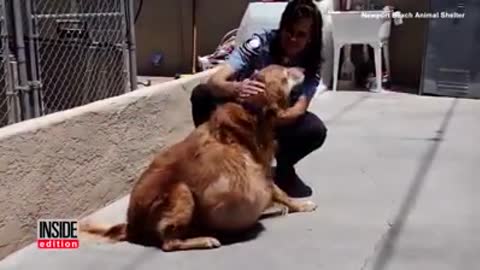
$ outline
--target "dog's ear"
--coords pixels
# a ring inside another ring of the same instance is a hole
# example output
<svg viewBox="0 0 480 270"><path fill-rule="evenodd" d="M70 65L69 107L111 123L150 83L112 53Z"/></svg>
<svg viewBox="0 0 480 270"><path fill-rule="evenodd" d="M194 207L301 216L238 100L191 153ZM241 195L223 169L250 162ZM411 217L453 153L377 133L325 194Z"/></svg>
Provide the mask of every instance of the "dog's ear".
<svg viewBox="0 0 480 270"><path fill-rule="evenodd" d="M291 85L292 86L297 85L303 82L305 78L305 68L297 67L289 67L291 68L287 68L288 79Z"/></svg>
<svg viewBox="0 0 480 270"><path fill-rule="evenodd" d="M267 106L264 110L264 115L266 119L273 119L278 117L279 115L280 109L277 104L273 104L269 106Z"/></svg>
<svg viewBox="0 0 480 270"><path fill-rule="evenodd" d="M254 80L260 82L265 83L266 77L265 79L265 74L257 70L256 70L250 75L249 79L252 80Z"/></svg>
<svg viewBox="0 0 480 270"><path fill-rule="evenodd" d="M249 115L242 109L240 105L231 103L233 104L227 104L217 108L215 114L210 118L209 125L213 134L218 137L221 141L228 143L228 141L224 141L229 139L233 136L242 139L249 136L249 131L255 128Z"/></svg>
<svg viewBox="0 0 480 270"><path fill-rule="evenodd" d="M287 70L288 74L291 75L297 76L303 74L305 74L305 68L296 66L294 67L288 67Z"/></svg>

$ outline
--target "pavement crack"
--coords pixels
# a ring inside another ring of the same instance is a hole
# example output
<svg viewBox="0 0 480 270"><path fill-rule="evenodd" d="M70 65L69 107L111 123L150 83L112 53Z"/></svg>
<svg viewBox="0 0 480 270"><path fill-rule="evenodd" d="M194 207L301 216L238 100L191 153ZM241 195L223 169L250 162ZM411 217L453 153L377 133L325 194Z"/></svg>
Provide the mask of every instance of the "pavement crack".
<svg viewBox="0 0 480 270"><path fill-rule="evenodd" d="M451 104L442 121L439 130L443 131L435 138L439 139L433 143L425 154L413 179L407 190L405 198L401 202L398 210L393 218L393 222L388 223L389 227L379 240L375 243L373 253L365 259L361 270L365 269L373 259L374 261L372 267L373 270L384 270L393 256L397 242L404 228L408 218L419 196L425 181L427 175L430 170L441 143L444 137L455 110L458 101L456 98Z"/></svg>
<svg viewBox="0 0 480 270"><path fill-rule="evenodd" d="M386 226L386 230L382 233L380 237L375 243L373 247L373 249L370 255L366 257L360 269L361 270L366 270L370 263L376 256L378 250L382 248L383 244L383 242L387 239L390 232L393 226L392 222L387 222Z"/></svg>
<svg viewBox="0 0 480 270"><path fill-rule="evenodd" d="M368 173L366 168L365 167L361 167L360 170L360 172L368 177L368 178L373 184L374 185L376 186L377 184L375 179Z"/></svg>

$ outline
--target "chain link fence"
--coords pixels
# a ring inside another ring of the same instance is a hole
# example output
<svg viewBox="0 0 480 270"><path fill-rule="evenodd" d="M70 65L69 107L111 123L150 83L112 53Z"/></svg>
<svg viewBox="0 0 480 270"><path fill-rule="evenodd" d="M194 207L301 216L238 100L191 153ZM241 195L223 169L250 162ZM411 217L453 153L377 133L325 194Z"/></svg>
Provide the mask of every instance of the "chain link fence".
<svg viewBox="0 0 480 270"><path fill-rule="evenodd" d="M72 108L125 93L136 89L136 69L133 21L133 0L1 0L2 60L0 70L0 127L16 122ZM11 76L12 84L8 83ZM4 23L10 26L4 27Z"/></svg>
<svg viewBox="0 0 480 270"><path fill-rule="evenodd" d="M0 127L16 122L15 115L15 109L14 98L12 88L13 88L10 81L11 72L9 72L9 60L8 29L6 23L6 8L4 0L0 0Z"/></svg>

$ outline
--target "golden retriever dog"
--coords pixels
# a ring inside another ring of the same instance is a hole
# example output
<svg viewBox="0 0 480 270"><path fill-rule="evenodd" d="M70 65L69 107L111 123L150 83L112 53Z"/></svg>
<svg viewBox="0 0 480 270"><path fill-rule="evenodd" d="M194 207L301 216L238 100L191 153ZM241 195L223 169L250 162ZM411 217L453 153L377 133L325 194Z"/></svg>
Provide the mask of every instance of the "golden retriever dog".
<svg viewBox="0 0 480 270"><path fill-rule="evenodd" d="M233 102L219 106L213 113L209 121L199 126L184 139L160 152L142 174L131 192L126 222L110 227L105 227L87 222L80 225L80 231L99 236L115 241L127 241L144 245L155 245L165 251L169 251L220 247L221 243L217 238L205 232L215 232L240 233L255 225L267 209L280 204L283 215L289 212L306 212L316 210L316 205L310 201L293 200L274 184L271 173L271 164L275 155L274 129L278 114L288 106L288 96L293 86L303 82L303 73L297 68L288 68L272 64L255 74L255 79L264 83L266 87L265 92L249 98L244 104Z"/></svg>

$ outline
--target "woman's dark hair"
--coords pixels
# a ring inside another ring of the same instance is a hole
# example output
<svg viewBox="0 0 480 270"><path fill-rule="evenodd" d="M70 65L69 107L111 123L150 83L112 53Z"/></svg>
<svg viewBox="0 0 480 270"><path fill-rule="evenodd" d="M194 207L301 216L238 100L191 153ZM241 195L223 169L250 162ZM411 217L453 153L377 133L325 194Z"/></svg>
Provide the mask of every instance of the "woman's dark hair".
<svg viewBox="0 0 480 270"><path fill-rule="evenodd" d="M282 15L279 27L280 32L296 23L301 19L308 18L312 19L311 39L304 51L306 56L305 63L306 75L313 75L318 71L323 60L322 55L323 39L322 35L323 21L321 14L315 3L311 0L291 0L287 5ZM273 58L278 61L280 59L281 55L280 35L277 35L271 45L271 50Z"/></svg>

